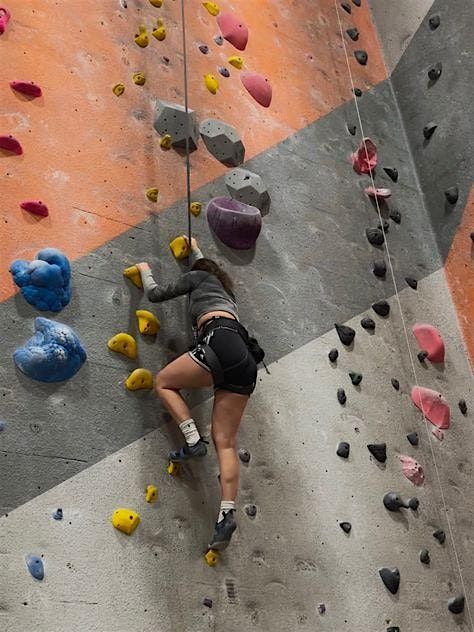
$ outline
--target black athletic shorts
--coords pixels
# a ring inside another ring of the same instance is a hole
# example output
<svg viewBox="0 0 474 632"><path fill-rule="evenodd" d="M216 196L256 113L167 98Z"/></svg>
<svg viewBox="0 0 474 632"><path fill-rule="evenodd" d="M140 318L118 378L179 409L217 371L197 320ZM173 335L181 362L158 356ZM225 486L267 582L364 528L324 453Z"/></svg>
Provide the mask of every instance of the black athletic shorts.
<svg viewBox="0 0 474 632"><path fill-rule="evenodd" d="M205 323L200 332L196 346L188 353L195 361L213 374L215 390L222 389L237 393L249 395L255 390L257 374L257 365L247 346L245 339L247 332L238 321L223 317L218 317ZM211 348L220 365L221 371L216 371L206 354L207 345Z"/></svg>

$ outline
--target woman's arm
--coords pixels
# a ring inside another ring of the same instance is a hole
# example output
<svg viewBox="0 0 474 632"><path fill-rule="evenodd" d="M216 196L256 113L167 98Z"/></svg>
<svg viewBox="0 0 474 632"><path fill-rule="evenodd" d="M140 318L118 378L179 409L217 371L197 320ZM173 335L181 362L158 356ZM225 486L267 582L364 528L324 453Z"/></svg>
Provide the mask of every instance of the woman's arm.
<svg viewBox="0 0 474 632"><path fill-rule="evenodd" d="M154 279L150 268L148 264L144 262L136 264L141 276L144 292L151 302L162 302L190 292L193 286L192 277L189 272L181 275L177 281L166 286L159 286Z"/></svg>

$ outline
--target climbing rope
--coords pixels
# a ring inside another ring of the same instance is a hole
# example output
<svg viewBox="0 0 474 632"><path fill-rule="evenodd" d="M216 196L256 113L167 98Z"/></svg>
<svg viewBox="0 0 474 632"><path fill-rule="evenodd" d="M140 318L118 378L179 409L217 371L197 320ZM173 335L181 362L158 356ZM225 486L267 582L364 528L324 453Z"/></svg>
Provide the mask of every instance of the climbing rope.
<svg viewBox="0 0 474 632"><path fill-rule="evenodd" d="M434 449L432 436L429 429L423 406L422 398L420 398L421 410L430 448L442 503L443 508L449 532L456 565L462 588L471 629L474 632L474 625L469 602L469 598L466 589L458 553L454 537L454 533L448 513L448 509L442 486L441 479ZM403 311L400 299L385 228L377 194L374 198L382 232L384 236L384 246L389 266L390 273L395 291L395 295L400 315L415 384L419 388L419 383L413 355L411 350L406 321ZM369 156L359 108L355 92L355 88L346 43L344 37L337 0L333 0L338 22L349 77L356 111L365 152L367 163L370 164ZM375 184L372 171L369 171L372 186L375 190Z"/></svg>

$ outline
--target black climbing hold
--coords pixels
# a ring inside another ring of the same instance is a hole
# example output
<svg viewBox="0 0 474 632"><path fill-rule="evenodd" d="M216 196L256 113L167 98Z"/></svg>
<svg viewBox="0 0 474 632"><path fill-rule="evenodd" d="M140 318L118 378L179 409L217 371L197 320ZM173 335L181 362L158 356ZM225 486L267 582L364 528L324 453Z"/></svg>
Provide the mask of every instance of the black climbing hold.
<svg viewBox="0 0 474 632"><path fill-rule="evenodd" d="M374 319L367 317L362 319L360 324L363 329L374 331L376 326Z"/></svg>
<svg viewBox="0 0 474 632"><path fill-rule="evenodd" d="M465 400L463 399L462 399L458 401L458 406L462 414L465 415L467 414L467 405Z"/></svg>
<svg viewBox="0 0 474 632"><path fill-rule="evenodd" d="M419 502L418 498L414 497L408 500L408 505L411 510L415 511L417 510L419 506Z"/></svg>
<svg viewBox="0 0 474 632"><path fill-rule="evenodd" d="M446 535L443 529L438 529L437 530L433 532L433 536L440 544L444 544L446 539Z"/></svg>
<svg viewBox="0 0 474 632"><path fill-rule="evenodd" d="M351 523L347 522L343 521L345 522L340 522L339 525L343 531L347 534L351 531L352 526Z"/></svg>
<svg viewBox="0 0 474 632"><path fill-rule="evenodd" d="M419 557L420 561L424 564L429 564L430 562L430 557L428 549L422 549L420 552Z"/></svg>
<svg viewBox="0 0 474 632"><path fill-rule="evenodd" d="M349 133L353 136L356 134L356 129L357 131L356 125L351 125L347 124L347 129Z"/></svg>
<svg viewBox="0 0 474 632"><path fill-rule="evenodd" d="M336 323L335 327L338 334L339 338L344 345L349 346L352 342L355 336L355 330L348 326L344 325L340 325Z"/></svg>
<svg viewBox="0 0 474 632"><path fill-rule="evenodd" d="M397 567L389 569L391 568L384 567L384 568L379 569L379 573L382 580L387 589L393 594L397 594L400 582L400 573Z"/></svg>
<svg viewBox="0 0 474 632"><path fill-rule="evenodd" d="M162 56L162 60L165 64L169 64L170 62L170 58L166 56Z"/></svg>
<svg viewBox="0 0 474 632"><path fill-rule="evenodd" d="M363 378L362 374L354 372L350 372L349 374L352 384L356 386L360 384Z"/></svg>
<svg viewBox="0 0 474 632"><path fill-rule="evenodd" d="M401 213L397 210L391 210L389 214L390 220L391 218L396 224L400 224L401 222Z"/></svg>
<svg viewBox="0 0 474 632"><path fill-rule="evenodd" d="M250 517L255 517L257 513L257 509L256 505L252 504L249 504L245 506L245 513Z"/></svg>
<svg viewBox="0 0 474 632"><path fill-rule="evenodd" d="M350 14L351 12L351 7L347 2L343 2L342 1L341 6L346 12Z"/></svg>
<svg viewBox="0 0 474 632"><path fill-rule="evenodd" d="M209 608L212 608L213 603L211 598L205 597L203 600L203 605Z"/></svg>
<svg viewBox="0 0 474 632"><path fill-rule="evenodd" d="M380 277L380 278L385 277L387 269L386 266L384 259L380 261L378 261L374 262L373 268L373 272L375 276Z"/></svg>
<svg viewBox="0 0 474 632"><path fill-rule="evenodd" d="M376 460L381 463L385 463L387 459L386 446L385 442L378 444L366 444L369 451Z"/></svg>
<svg viewBox="0 0 474 632"><path fill-rule="evenodd" d="M200 52L204 54L208 54L209 50L209 47L207 45L203 44L202 44L198 47L200 51Z"/></svg>
<svg viewBox="0 0 474 632"><path fill-rule="evenodd" d="M424 126L423 130L423 134L425 138L425 139L429 139L434 133L438 125L433 122L429 122L428 124Z"/></svg>
<svg viewBox="0 0 474 632"><path fill-rule="evenodd" d="M392 491L385 494L383 499L383 503L386 509L393 512L399 511L400 508L409 508L409 505L403 501L397 492Z"/></svg>
<svg viewBox="0 0 474 632"><path fill-rule="evenodd" d="M459 614L463 612L465 603L465 599L463 595L457 597L455 597L448 600L448 610L454 614Z"/></svg>
<svg viewBox="0 0 474 632"><path fill-rule="evenodd" d="M417 290L418 281L415 279L411 277L405 277L405 280L408 286L413 289L416 290Z"/></svg>
<svg viewBox="0 0 474 632"><path fill-rule="evenodd" d="M367 228L366 231L366 236L370 244L374 246L381 246L384 242L384 236L382 231L378 228Z"/></svg>
<svg viewBox="0 0 474 632"><path fill-rule="evenodd" d="M322 603L318 605L318 611L320 615L322 615L326 612L326 608L325 604Z"/></svg>
<svg viewBox="0 0 474 632"><path fill-rule="evenodd" d="M451 187L446 190L445 191L445 196L448 201L450 204L454 204L458 201L459 193L458 188L454 186L455 187Z"/></svg>
<svg viewBox="0 0 474 632"><path fill-rule="evenodd" d="M429 354L428 353L426 350L420 350L422 351L418 352L417 356L420 363L424 363Z"/></svg>
<svg viewBox="0 0 474 632"><path fill-rule="evenodd" d="M389 315L390 311L390 306L387 301L383 300L382 300L372 304L372 308L379 316L383 316L384 317Z"/></svg>
<svg viewBox="0 0 474 632"><path fill-rule="evenodd" d="M429 25L431 30L435 30L439 27L440 23L440 18L438 14L431 16L429 19Z"/></svg>
<svg viewBox="0 0 474 632"><path fill-rule="evenodd" d="M243 463L247 463L250 461L251 457L250 452L247 450L243 448L240 448L238 451L238 455L240 459Z"/></svg>
<svg viewBox="0 0 474 632"><path fill-rule="evenodd" d="M340 442L337 449L337 454L338 456L346 459L349 457L350 449L350 444L346 442Z"/></svg>
<svg viewBox="0 0 474 632"><path fill-rule="evenodd" d="M62 508L58 508L52 515L53 519L59 521L63 519L63 512Z"/></svg>
<svg viewBox="0 0 474 632"><path fill-rule="evenodd" d="M381 230L382 230L382 226L384 232L387 233L390 227L390 225L387 219L383 219L383 221L378 223L377 228Z"/></svg>
<svg viewBox="0 0 474 632"><path fill-rule="evenodd" d="M217 45L222 46L224 42L224 41L223 37L221 35L217 35L214 37L214 41Z"/></svg>
<svg viewBox="0 0 474 632"><path fill-rule="evenodd" d="M474 242L474 232L471 232L470 235L471 240Z"/></svg>
<svg viewBox="0 0 474 632"><path fill-rule="evenodd" d="M430 80L435 81L441 76L442 72L442 64L443 63L439 62L434 65L428 70L428 76Z"/></svg>
<svg viewBox="0 0 474 632"><path fill-rule="evenodd" d="M347 35L349 36L351 40L356 41L358 40L359 36L359 32L357 28L355 27L353 27L346 30Z"/></svg>
<svg viewBox="0 0 474 632"><path fill-rule="evenodd" d="M355 88L354 87L353 92L356 97L360 97L362 96L362 92L359 88Z"/></svg>
<svg viewBox="0 0 474 632"><path fill-rule="evenodd" d="M412 446L417 446L419 443L419 438L418 433L414 431L406 435L407 437L407 439Z"/></svg>
<svg viewBox="0 0 474 632"><path fill-rule="evenodd" d="M368 60L368 55L366 51L362 50L356 50L355 52L354 50L354 55L359 64L364 65L366 65Z"/></svg>
<svg viewBox="0 0 474 632"><path fill-rule="evenodd" d="M398 180L398 170L395 168L386 167L388 168L383 167L384 171L386 172L389 177L393 182L397 182Z"/></svg>
<svg viewBox="0 0 474 632"><path fill-rule="evenodd" d="M342 405L344 405L346 403L347 399L345 392L343 388L339 388L337 391L337 396L338 402Z"/></svg>
<svg viewBox="0 0 474 632"><path fill-rule="evenodd" d="M394 378L392 378L391 381L391 383L394 389L398 391L400 388L400 384L398 379Z"/></svg>
<svg viewBox="0 0 474 632"><path fill-rule="evenodd" d="M386 632L400 632L400 628L397 626L391 626L386 629Z"/></svg>
<svg viewBox="0 0 474 632"><path fill-rule="evenodd" d="M361 5L361 0L352 0L353 4L358 7L362 6Z"/></svg>
<svg viewBox="0 0 474 632"><path fill-rule="evenodd" d="M339 354L337 349L335 348L334 348L329 352L328 357L331 362L335 362L337 359Z"/></svg>
<svg viewBox="0 0 474 632"><path fill-rule="evenodd" d="M225 67L218 67L218 71L222 76L227 78L230 77L230 73L228 69Z"/></svg>

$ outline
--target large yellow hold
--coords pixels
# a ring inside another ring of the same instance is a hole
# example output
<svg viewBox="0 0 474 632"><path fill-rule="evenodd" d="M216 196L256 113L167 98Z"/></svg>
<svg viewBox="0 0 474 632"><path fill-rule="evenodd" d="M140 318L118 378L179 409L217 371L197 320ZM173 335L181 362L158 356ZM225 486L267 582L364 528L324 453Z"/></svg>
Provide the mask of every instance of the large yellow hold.
<svg viewBox="0 0 474 632"><path fill-rule="evenodd" d="M201 3L212 16L216 16L220 13L220 8L216 3L208 1Z"/></svg>
<svg viewBox="0 0 474 632"><path fill-rule="evenodd" d="M219 84L217 79L214 74L209 73L204 75L204 82L206 87L209 91L210 92L215 95L216 94L219 87Z"/></svg>
<svg viewBox="0 0 474 632"><path fill-rule="evenodd" d="M244 63L244 59L240 56L239 56L233 55L235 56L230 56L228 59L228 63L239 70L242 69Z"/></svg>
<svg viewBox="0 0 474 632"><path fill-rule="evenodd" d="M139 33L135 35L135 36L134 40L137 45L143 48L147 47L149 43L149 40L147 32L146 27L140 24L139 29Z"/></svg>
<svg viewBox="0 0 474 632"><path fill-rule="evenodd" d="M138 525L140 521L139 515L134 511L130 509L123 508L119 508L114 511L112 518L112 523L115 528L124 533L128 535L131 535Z"/></svg>
<svg viewBox="0 0 474 632"><path fill-rule="evenodd" d="M131 335L122 332L117 334L112 338L107 343L109 349L116 352L120 353L128 357L128 358L135 359L137 355L137 345L135 339Z"/></svg>
<svg viewBox="0 0 474 632"><path fill-rule="evenodd" d="M160 327L159 321L154 314L147 310L138 310L135 312L138 320L138 325L140 333L146 335L156 335Z"/></svg>
<svg viewBox="0 0 474 632"><path fill-rule="evenodd" d="M127 268L123 271L123 275L131 281L137 287L143 289L143 284L141 278L140 272L136 266L132 266Z"/></svg>
<svg viewBox="0 0 474 632"><path fill-rule="evenodd" d="M152 35L159 41L163 41L166 37L166 28L163 26L159 26L152 31Z"/></svg>
<svg viewBox="0 0 474 632"><path fill-rule="evenodd" d="M183 236L177 236L169 245L176 259L182 259L186 258L189 254L189 247L187 242Z"/></svg>
<svg viewBox="0 0 474 632"><path fill-rule="evenodd" d="M157 498L157 488L153 485L148 485L146 489L146 502L150 504L155 502Z"/></svg>
<svg viewBox="0 0 474 632"><path fill-rule="evenodd" d="M138 368L133 371L129 376L125 382L126 388L131 391L147 389L153 389L153 377L151 371L143 368Z"/></svg>

